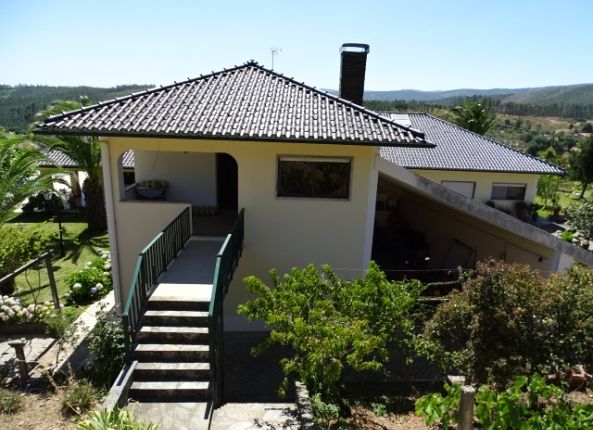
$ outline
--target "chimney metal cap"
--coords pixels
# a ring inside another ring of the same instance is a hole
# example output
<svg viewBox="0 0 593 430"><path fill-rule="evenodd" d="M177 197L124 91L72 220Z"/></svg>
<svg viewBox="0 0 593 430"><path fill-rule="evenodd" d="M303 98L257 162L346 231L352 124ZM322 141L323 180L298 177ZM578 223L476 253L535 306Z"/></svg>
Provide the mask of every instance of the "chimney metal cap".
<svg viewBox="0 0 593 430"><path fill-rule="evenodd" d="M345 52L343 51L352 52L359 52L367 54L370 52L370 48L368 44L356 43L343 43L340 49L340 53Z"/></svg>

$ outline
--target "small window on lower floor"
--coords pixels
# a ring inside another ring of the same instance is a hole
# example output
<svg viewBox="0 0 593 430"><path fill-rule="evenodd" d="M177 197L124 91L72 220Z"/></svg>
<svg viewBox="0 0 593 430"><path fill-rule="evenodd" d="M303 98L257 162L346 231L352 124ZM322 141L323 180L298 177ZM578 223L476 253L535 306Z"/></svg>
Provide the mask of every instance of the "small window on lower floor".
<svg viewBox="0 0 593 430"><path fill-rule="evenodd" d="M496 200L524 200L525 196L526 186L525 184L516 184L494 183L492 189L491 199Z"/></svg>
<svg viewBox="0 0 593 430"><path fill-rule="evenodd" d="M350 193L351 159L347 158L303 157L291 157L287 156L278 158L278 172L277 197L315 198L344 199L349 199Z"/></svg>

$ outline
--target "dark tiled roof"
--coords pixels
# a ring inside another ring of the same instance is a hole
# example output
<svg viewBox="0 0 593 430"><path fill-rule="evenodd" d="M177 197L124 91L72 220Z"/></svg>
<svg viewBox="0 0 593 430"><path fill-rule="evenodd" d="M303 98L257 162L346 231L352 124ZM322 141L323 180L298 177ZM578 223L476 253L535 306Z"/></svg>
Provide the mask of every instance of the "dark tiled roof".
<svg viewBox="0 0 593 430"><path fill-rule="evenodd" d="M48 134L63 134L183 137L213 139L285 141L316 143L334 143L389 146L402 145L429 146L421 132L400 125L367 109L266 69L253 62L244 65L171 85L134 94L49 118L41 125L37 132Z"/></svg>
<svg viewBox="0 0 593 430"><path fill-rule="evenodd" d="M73 168L78 167L76 163L66 154L58 150L52 150L44 154L47 158L39 163L40 167L44 167L49 168L54 167Z"/></svg>
<svg viewBox="0 0 593 430"><path fill-rule="evenodd" d="M414 128L424 132L428 140L435 144L435 147L427 148L381 147L381 156L387 160L407 168L420 169L522 173L547 174L564 174L563 170L540 159L526 154L495 141L425 113L408 113L409 123ZM395 114L392 118L397 121L402 121L406 114ZM382 113L387 116L392 114Z"/></svg>
<svg viewBox="0 0 593 430"><path fill-rule="evenodd" d="M59 167L66 168L78 168L78 166L69 156L62 152L58 150L52 150L46 153L47 160L42 161L39 165L45 168ZM124 169L130 169L134 168L134 154L133 150L129 150L124 153L122 160L122 165Z"/></svg>

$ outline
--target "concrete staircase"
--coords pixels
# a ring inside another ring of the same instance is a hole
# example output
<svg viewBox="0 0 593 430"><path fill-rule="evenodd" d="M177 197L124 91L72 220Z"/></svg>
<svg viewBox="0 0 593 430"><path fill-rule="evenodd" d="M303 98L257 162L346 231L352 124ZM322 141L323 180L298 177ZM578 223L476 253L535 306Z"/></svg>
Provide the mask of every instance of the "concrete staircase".
<svg viewBox="0 0 593 430"><path fill-rule="evenodd" d="M205 402L211 400L211 387L213 375L211 370L208 329L208 301L179 296L165 297L153 295L147 302L147 309L141 320L141 328L137 334L135 347L132 353L132 359L138 361L132 376L133 382L129 391L129 398L143 403L154 402Z"/></svg>

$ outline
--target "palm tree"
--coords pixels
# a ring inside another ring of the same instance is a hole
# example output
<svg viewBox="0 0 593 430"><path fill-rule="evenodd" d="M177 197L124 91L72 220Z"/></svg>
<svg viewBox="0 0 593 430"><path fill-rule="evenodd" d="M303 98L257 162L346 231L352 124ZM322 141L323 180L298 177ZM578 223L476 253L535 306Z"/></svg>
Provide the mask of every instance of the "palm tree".
<svg viewBox="0 0 593 430"><path fill-rule="evenodd" d="M26 141L24 137L0 129L0 226L4 224L23 201L34 194L49 189L51 182L50 173L40 173L38 169L39 162L45 159L34 144Z"/></svg>
<svg viewBox="0 0 593 430"><path fill-rule="evenodd" d="M459 126L478 134L483 135L490 129L495 122L495 114L487 104L481 102L469 101L459 106L453 107L451 114L452 114L451 119L453 123Z"/></svg>
<svg viewBox="0 0 593 430"><path fill-rule="evenodd" d="M86 196L87 206L86 212L88 228L94 231L102 231L106 229L106 214L103 185L100 142L94 137L89 137L66 135L60 135L52 137L37 137L49 149L57 149L69 156L88 177L82 186ZM38 119L44 119L53 115L90 105L90 100L86 97L81 97L80 103L72 101L56 101L38 115Z"/></svg>

